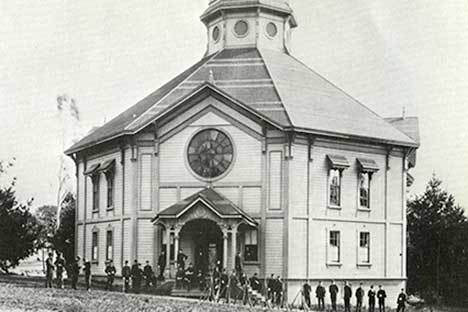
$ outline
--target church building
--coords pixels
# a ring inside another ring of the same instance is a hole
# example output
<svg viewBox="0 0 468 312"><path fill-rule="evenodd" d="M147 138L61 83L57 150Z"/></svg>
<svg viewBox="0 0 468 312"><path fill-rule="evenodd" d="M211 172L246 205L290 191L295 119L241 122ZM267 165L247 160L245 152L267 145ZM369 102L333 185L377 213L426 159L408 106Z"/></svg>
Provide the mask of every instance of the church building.
<svg viewBox="0 0 468 312"><path fill-rule="evenodd" d="M298 60L290 52L291 33L298 24L287 0L211 0L201 19L207 29L207 46L205 56L197 63L104 125L94 130L66 151L77 165L76 255L91 260L93 275L104 275L105 260L112 259L120 272L124 261L148 261L157 269L157 260L162 251L167 251L166 278L174 278L177 254L181 250L196 269L208 272L218 260L229 270L233 270L235 255L240 251L246 274L258 273L261 279L278 274L285 283L287 298L291 301L303 283L309 280L313 286L320 280L327 286L334 279L341 288L345 279L355 285L362 281L365 287L382 284L392 299L406 282L406 190L412 179L407 170L414 167L419 140L417 118L409 117L384 119Z"/></svg>

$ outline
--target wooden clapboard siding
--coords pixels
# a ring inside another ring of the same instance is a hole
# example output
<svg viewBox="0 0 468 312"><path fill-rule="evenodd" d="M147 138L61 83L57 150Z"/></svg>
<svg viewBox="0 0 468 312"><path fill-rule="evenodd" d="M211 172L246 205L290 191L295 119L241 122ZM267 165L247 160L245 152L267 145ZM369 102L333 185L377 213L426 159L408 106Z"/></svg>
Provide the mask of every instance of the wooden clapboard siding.
<svg viewBox="0 0 468 312"><path fill-rule="evenodd" d="M142 264L148 260L152 264L154 259L153 238L154 240L153 231L153 224L147 219L140 219L137 223L137 234L138 238L137 239L137 258Z"/></svg>
<svg viewBox="0 0 468 312"><path fill-rule="evenodd" d="M78 208L77 217L78 221L83 221L85 218L85 185L85 178L86 178L83 173L85 169L83 161L79 161L78 168L78 173L77 177L78 181L78 188L77 192L78 196L78 203L77 210ZM79 248L79 252L81 252Z"/></svg>
<svg viewBox="0 0 468 312"><path fill-rule="evenodd" d="M289 248L288 257L289 255L288 264L288 278L304 278L307 273L307 220L293 220L290 223L289 234L288 238L289 242L288 246Z"/></svg>
<svg viewBox="0 0 468 312"><path fill-rule="evenodd" d="M308 191L307 186L308 174L308 145L294 145L293 150L293 158L289 162L290 167L289 188L289 213L290 217L307 215L307 197Z"/></svg>
<svg viewBox="0 0 468 312"><path fill-rule="evenodd" d="M404 216L402 206L402 202L403 196L402 192L403 162L402 158L392 154L389 158L389 165L390 169L388 172L388 216L389 220L396 221L401 221Z"/></svg>
<svg viewBox="0 0 468 312"><path fill-rule="evenodd" d="M265 236L266 234L265 247L265 271L267 275L273 274L277 275L277 274L281 275L283 271L283 219L267 219L266 221Z"/></svg>
<svg viewBox="0 0 468 312"><path fill-rule="evenodd" d="M197 192L202 190L202 188L194 187L181 187L180 190L180 195L181 199L182 199L186 198L192 195Z"/></svg>
<svg viewBox="0 0 468 312"><path fill-rule="evenodd" d="M113 261L119 275L120 273L120 268L122 261L121 236L121 232L122 228L121 226L121 222L114 222L113 224L112 222L113 240Z"/></svg>
<svg viewBox="0 0 468 312"><path fill-rule="evenodd" d="M123 229L124 233L123 237L124 237L123 249L122 253L123 255L124 261L128 260L130 265L132 263L134 259L131 259L131 235L132 237L131 228L131 221L129 220L124 220L123 223Z"/></svg>
<svg viewBox="0 0 468 312"><path fill-rule="evenodd" d="M82 259L84 256L84 229L83 231L84 226L82 225L78 225L77 228L77 235L76 242L77 246L76 251L76 256L80 256Z"/></svg>
<svg viewBox="0 0 468 312"><path fill-rule="evenodd" d="M236 205L239 205L239 188L237 187L215 187L215 190L224 196Z"/></svg>
<svg viewBox="0 0 468 312"><path fill-rule="evenodd" d="M125 178L125 184L124 207L124 215L130 215L132 214L133 204L132 199L133 201L133 175L132 156L132 152L130 148L126 148L124 152L125 164L125 168L124 172Z"/></svg>
<svg viewBox="0 0 468 312"><path fill-rule="evenodd" d="M402 239L407 239L403 234L403 228L401 224L391 224L388 231L389 235L389 244L387 260L388 264L387 271L388 276L393 277L403 277L403 269L401 263L403 249L402 251Z"/></svg>
<svg viewBox="0 0 468 312"><path fill-rule="evenodd" d="M148 211L152 209L152 172L153 171L152 164L152 154L148 154L144 153L146 154L141 154L140 159L140 210Z"/></svg>
<svg viewBox="0 0 468 312"><path fill-rule="evenodd" d="M242 190L243 194L242 195L242 208L245 212L255 214L260 213L261 209L261 187L243 187Z"/></svg>
<svg viewBox="0 0 468 312"><path fill-rule="evenodd" d="M283 177L282 179L283 172L282 168L283 164L283 152L279 151L271 151L269 154L269 177L268 181L269 189L269 204L268 206L270 210L281 210L282 190L282 185Z"/></svg>
<svg viewBox="0 0 468 312"><path fill-rule="evenodd" d="M173 187L174 188L160 188L159 192L160 210L163 210L167 208L171 205L177 202L177 188Z"/></svg>

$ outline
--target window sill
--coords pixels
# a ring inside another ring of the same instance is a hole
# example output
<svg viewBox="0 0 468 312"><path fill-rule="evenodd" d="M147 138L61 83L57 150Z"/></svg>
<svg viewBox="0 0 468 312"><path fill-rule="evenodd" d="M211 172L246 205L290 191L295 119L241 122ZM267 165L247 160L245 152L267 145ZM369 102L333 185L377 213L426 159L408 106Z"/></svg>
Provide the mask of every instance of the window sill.
<svg viewBox="0 0 468 312"><path fill-rule="evenodd" d="M99 265L97 264L99 263L98 260L91 260L91 264Z"/></svg>
<svg viewBox="0 0 468 312"><path fill-rule="evenodd" d="M341 267L342 265L342 263L340 262L327 262L326 265L332 267Z"/></svg>
<svg viewBox="0 0 468 312"><path fill-rule="evenodd" d="M328 209L335 210L342 210L342 207L341 206L329 205L328 204Z"/></svg>
<svg viewBox="0 0 468 312"><path fill-rule="evenodd" d="M358 211L367 212L371 212L371 209L369 208L364 207L360 207L359 206Z"/></svg>
<svg viewBox="0 0 468 312"><path fill-rule="evenodd" d="M99 213L99 212L98 208L97 210L92 210L92 213L95 214Z"/></svg>
<svg viewBox="0 0 468 312"><path fill-rule="evenodd" d="M244 261L244 265L258 265L260 264L258 260L256 261Z"/></svg>
<svg viewBox="0 0 468 312"><path fill-rule="evenodd" d="M357 267L371 267L372 265L372 263L359 263L358 262Z"/></svg>
<svg viewBox="0 0 468 312"><path fill-rule="evenodd" d="M111 207L107 207L106 210L107 211L113 211L114 209L114 208L112 205Z"/></svg>

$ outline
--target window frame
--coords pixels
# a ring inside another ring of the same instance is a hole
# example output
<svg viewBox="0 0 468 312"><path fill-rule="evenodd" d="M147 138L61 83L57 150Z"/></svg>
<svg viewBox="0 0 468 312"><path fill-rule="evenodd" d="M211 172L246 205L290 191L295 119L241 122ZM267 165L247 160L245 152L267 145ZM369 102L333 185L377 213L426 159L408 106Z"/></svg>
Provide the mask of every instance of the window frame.
<svg viewBox="0 0 468 312"><path fill-rule="evenodd" d="M357 194L357 202L358 210L365 211L370 211L371 209L371 196L372 176L372 172L360 170L358 173ZM363 206L361 203L361 189L362 191L361 185L362 177L363 175L367 175L367 206Z"/></svg>
<svg viewBox="0 0 468 312"><path fill-rule="evenodd" d="M357 241L357 266L371 266L372 264L371 251L371 235L370 231L366 230L360 230L359 232L358 230ZM361 248L365 248L366 250L367 259L362 259L361 256ZM363 234L365 235L364 237L367 237L367 247L362 247L363 238Z"/></svg>
<svg viewBox="0 0 468 312"><path fill-rule="evenodd" d="M99 230L97 229L93 229L91 239L91 261L93 264L97 264L99 261Z"/></svg>
<svg viewBox="0 0 468 312"><path fill-rule="evenodd" d="M337 229L330 229L332 230L327 230L327 266L341 266L342 264L341 251L341 231ZM339 258L335 260L331 258L331 254L332 250L333 247L337 247L337 258ZM337 234L336 246L332 245L332 234Z"/></svg>
<svg viewBox="0 0 468 312"><path fill-rule="evenodd" d="M107 200L106 206L106 210L112 210L114 209L115 201L115 175L114 171L110 171L106 172L106 180L107 184L106 191L107 192L106 197L106 202ZM111 197L111 204L109 204L109 200Z"/></svg>
<svg viewBox="0 0 468 312"><path fill-rule="evenodd" d="M106 232L106 260L114 260L114 232L112 228L108 228ZM111 248L110 257L109 254L109 246ZM109 232L111 236L109 242ZM110 241L110 245L109 243Z"/></svg>
<svg viewBox="0 0 468 312"><path fill-rule="evenodd" d="M327 204L328 208L333 209L341 209L342 207L342 191L343 169L332 167L331 166L328 170L327 194ZM331 192L332 180L332 172L334 171L338 172L338 179L339 184L338 185L339 189L338 200L338 204L332 203L331 200L332 190Z"/></svg>
<svg viewBox="0 0 468 312"><path fill-rule="evenodd" d="M92 186L92 213L98 213L100 208L100 173L96 173L91 176Z"/></svg>
<svg viewBox="0 0 468 312"><path fill-rule="evenodd" d="M258 230L256 229L249 229L244 232L243 241L244 245L243 248L244 262L247 263L258 263L259 261L258 250ZM253 251L253 257L249 257L247 256L252 254L252 249Z"/></svg>

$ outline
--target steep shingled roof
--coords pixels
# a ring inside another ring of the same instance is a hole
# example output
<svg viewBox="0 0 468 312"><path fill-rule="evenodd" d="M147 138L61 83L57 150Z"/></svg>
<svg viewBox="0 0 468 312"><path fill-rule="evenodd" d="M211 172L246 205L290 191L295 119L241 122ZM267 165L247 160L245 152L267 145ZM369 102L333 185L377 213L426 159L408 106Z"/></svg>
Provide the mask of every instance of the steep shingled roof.
<svg viewBox="0 0 468 312"><path fill-rule="evenodd" d="M269 50L259 50L255 48L227 49L205 58L138 103L88 135L67 150L68 155L122 135L136 133L156 119L158 115L208 81L212 80L216 87L240 102L254 109L263 116L287 129L310 131L327 135L335 135L355 137L380 141L407 146L418 146L417 142L354 99L350 96L288 54Z"/></svg>

